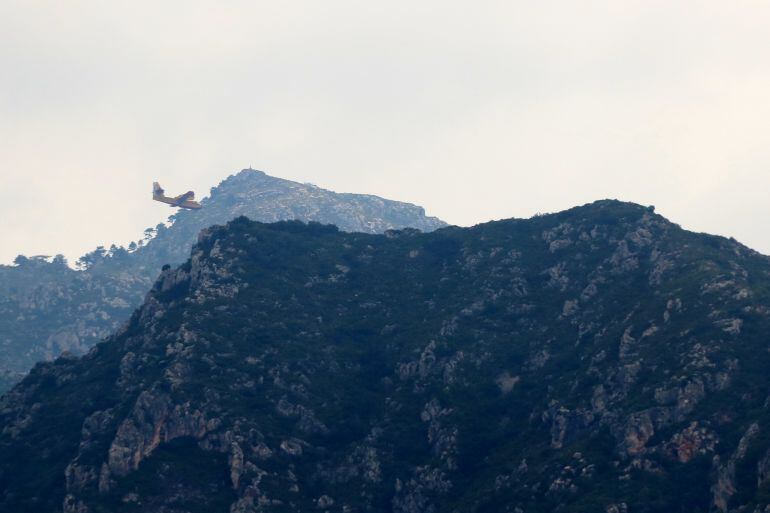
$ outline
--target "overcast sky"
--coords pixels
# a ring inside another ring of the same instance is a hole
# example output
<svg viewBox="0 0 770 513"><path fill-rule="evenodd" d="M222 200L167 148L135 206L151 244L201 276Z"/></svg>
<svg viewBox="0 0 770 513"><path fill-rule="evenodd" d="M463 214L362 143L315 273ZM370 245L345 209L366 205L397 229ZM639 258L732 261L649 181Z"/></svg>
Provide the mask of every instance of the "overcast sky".
<svg viewBox="0 0 770 513"><path fill-rule="evenodd" d="M559 210L605 197L656 205L658 212L690 229L732 236L765 253L770 253L770 7L767 1L426 1L133 1L129 2L1 0L0 9L0 264L18 255L65 253L72 260L99 244L126 243L170 215L168 207L151 201L151 182L157 178L171 194L193 188L200 197L226 176L249 165L275 175L345 192L369 193L420 204L431 214L458 225Z"/></svg>

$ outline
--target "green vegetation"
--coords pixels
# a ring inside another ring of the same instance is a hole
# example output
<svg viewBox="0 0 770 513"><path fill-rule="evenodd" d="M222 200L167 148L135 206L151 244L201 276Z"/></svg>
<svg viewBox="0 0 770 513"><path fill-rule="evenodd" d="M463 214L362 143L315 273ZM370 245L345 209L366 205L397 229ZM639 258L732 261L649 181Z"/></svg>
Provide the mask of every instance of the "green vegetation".
<svg viewBox="0 0 770 513"><path fill-rule="evenodd" d="M63 359L37 367L0 407L0 507L14 511L55 510L67 494L96 511L226 511L236 500L244 512L257 503L266 511L383 511L542 512L563 511L696 512L764 508L770 495L770 417L767 412L770 358L765 335L770 327L769 260L728 239L686 232L640 205L604 201L556 214L422 234L409 229L381 235L342 232L331 226L293 222L261 224L242 217L205 232L186 265L165 271L129 324L83 359ZM84 477L67 488L63 475L74 464ZM131 458L116 457L125 447Z"/></svg>

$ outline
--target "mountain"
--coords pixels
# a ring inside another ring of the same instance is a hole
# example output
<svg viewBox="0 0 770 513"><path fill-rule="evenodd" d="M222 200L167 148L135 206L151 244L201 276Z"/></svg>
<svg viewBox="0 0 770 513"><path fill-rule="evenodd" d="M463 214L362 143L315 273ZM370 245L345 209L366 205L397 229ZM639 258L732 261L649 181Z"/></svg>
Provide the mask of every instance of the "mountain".
<svg viewBox="0 0 770 513"><path fill-rule="evenodd" d="M100 340L116 330L140 304L164 264L178 265L186 260L199 232L208 226L225 223L239 215L266 222L295 219L338 225L341 230L368 233L381 233L388 229L410 227L429 231L446 225L441 220L427 216L421 207L368 195L335 193L309 184L302 184L269 176L260 171L246 169L222 181L202 203L203 209L195 211L181 210L170 217L170 227L163 224L145 231L145 240L125 248L100 248L82 257L78 262L84 270L76 271L68 267L62 256L54 258L19 256L14 266L0 266L0 392L4 391L38 361L52 359L65 351L81 355Z"/></svg>
<svg viewBox="0 0 770 513"><path fill-rule="evenodd" d="M614 201L601 201L555 214L424 233L408 229L377 235L341 232L331 226L293 222L262 224L242 218L203 231L186 264L164 270L141 306L122 329L81 358L66 357L38 365L0 403L0 510L19 512L390 512L535 513L770 512L770 349L770 260L730 239L685 231L647 207Z"/></svg>
<svg viewBox="0 0 770 513"><path fill-rule="evenodd" d="M161 228L150 243L138 253L142 261L140 265L152 267L154 279L158 273L156 263L183 263L189 256L191 248L201 230L216 224L223 224L239 216L245 216L253 220L264 222L287 220L315 221L320 223L336 225L340 230L348 232L381 233L389 229L410 227L425 231L431 231L447 225L435 217L427 217L423 208L411 204L389 200L370 195L338 193L323 189L311 184L304 184L269 176L260 171L245 169L220 183L202 203L203 209L198 211L181 210L172 217L172 227L168 230Z"/></svg>

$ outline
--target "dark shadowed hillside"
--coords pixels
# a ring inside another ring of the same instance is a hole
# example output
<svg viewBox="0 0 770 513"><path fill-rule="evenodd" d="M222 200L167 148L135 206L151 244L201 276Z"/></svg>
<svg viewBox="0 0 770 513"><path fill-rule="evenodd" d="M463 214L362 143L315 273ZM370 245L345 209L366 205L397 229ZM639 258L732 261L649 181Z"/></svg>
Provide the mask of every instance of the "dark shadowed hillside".
<svg viewBox="0 0 770 513"><path fill-rule="evenodd" d="M435 218L427 217L421 207L368 195L335 193L309 184L302 184L269 176L260 171L244 170L220 183L202 203L203 209L196 211L179 211L170 218L171 226L161 224L145 232L146 239L127 248L100 248L82 257L78 263L85 269L77 271L68 268L62 258L19 257L15 266L0 266L0 394L38 361L51 359L65 351L81 354L119 327L140 304L164 264L178 265L186 260L198 233L209 225L222 224L241 215L264 222L294 219L337 225L341 230L369 233L381 233L388 229L410 227L430 231L446 224Z"/></svg>
<svg viewBox="0 0 770 513"><path fill-rule="evenodd" d="M377 235L339 232L335 227L289 222L265 225L242 218L204 232L186 264L164 271L144 303L123 329L80 359L64 358L37 366L0 404L0 510L19 512L397 512L600 512L613 513L765 511L770 503L770 431L769 398L770 266L768 259L729 239L687 232L642 206L603 200L557 214L426 233L406 230Z"/></svg>

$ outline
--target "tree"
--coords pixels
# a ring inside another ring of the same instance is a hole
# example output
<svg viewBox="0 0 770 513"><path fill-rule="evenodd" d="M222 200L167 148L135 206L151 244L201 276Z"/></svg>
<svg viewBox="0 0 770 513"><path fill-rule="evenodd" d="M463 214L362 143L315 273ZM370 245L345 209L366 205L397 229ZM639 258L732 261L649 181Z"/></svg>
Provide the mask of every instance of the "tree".
<svg viewBox="0 0 770 513"><path fill-rule="evenodd" d="M119 262L125 260L128 255L128 251L122 246L117 246L114 244L112 244L109 251L109 256L115 261Z"/></svg>
<svg viewBox="0 0 770 513"><path fill-rule="evenodd" d="M103 246L98 246L95 250L80 257L77 261L76 265L78 269L85 270L89 269L100 262L105 258L107 252Z"/></svg>
<svg viewBox="0 0 770 513"><path fill-rule="evenodd" d="M156 229L152 228L148 228L144 230L144 239L145 243L150 241L156 234Z"/></svg>
<svg viewBox="0 0 770 513"><path fill-rule="evenodd" d="M65 256L61 254L56 254L58 255L55 255L51 263L54 265L67 267L68 263L68 262Z"/></svg>

